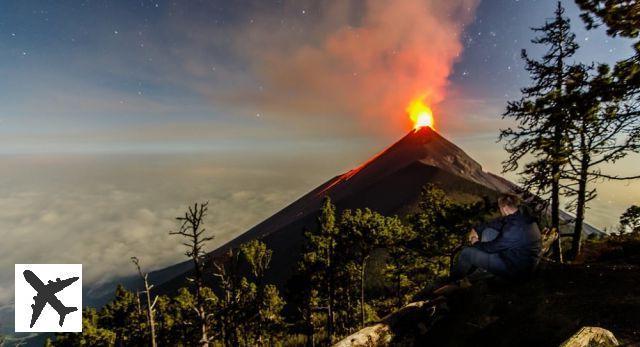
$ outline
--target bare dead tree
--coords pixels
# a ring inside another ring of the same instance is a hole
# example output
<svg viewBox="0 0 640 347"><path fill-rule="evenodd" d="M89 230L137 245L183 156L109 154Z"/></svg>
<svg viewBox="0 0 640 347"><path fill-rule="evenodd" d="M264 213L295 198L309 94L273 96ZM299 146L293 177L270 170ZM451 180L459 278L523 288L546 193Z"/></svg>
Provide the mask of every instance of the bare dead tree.
<svg viewBox="0 0 640 347"><path fill-rule="evenodd" d="M238 315L238 309L240 298L238 271L239 252L234 249L229 249L219 261L213 261L214 270L213 275L218 280L218 284L222 290L223 296L221 300L220 317L222 340L224 346L235 346L239 344L239 338L236 323L239 320Z"/></svg>
<svg viewBox="0 0 640 347"><path fill-rule="evenodd" d="M182 243L188 248L184 254L192 260L194 267L194 273L193 277L188 279L195 284L196 307L193 307L198 318L201 329L201 338L199 342L200 346L209 346L210 339L208 332L208 321L209 315L206 309L206 299L203 292L204 288L203 276L206 253L204 250L204 244L215 237L204 234L206 230L202 225L208 211L208 201L200 204L196 203L192 206L189 206L184 216L175 218L181 224L178 230L169 232L170 235L179 235L184 237L187 241Z"/></svg>
<svg viewBox="0 0 640 347"><path fill-rule="evenodd" d="M150 292L154 285L150 285L148 279L148 273L143 273L140 266L138 257L131 257L132 261L136 267L139 275L143 281L144 289L143 293L146 295L147 307L146 313L150 331L151 339L151 346L156 347L155 325L154 316L154 308L156 304L157 300L157 295L152 302ZM139 296L138 298L138 304L139 302Z"/></svg>

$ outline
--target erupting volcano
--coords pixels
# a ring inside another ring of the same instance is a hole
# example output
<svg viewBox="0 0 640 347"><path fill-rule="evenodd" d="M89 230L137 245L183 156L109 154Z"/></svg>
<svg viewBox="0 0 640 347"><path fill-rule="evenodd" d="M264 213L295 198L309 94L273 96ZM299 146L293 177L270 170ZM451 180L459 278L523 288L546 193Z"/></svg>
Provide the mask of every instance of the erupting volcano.
<svg viewBox="0 0 640 347"><path fill-rule="evenodd" d="M427 183L435 184L447 192L452 199L465 202L476 201L485 196L494 198L501 192L509 191L514 187L509 181L484 171L479 163L472 159L461 149L433 130L433 116L429 108L420 101L415 101L406 109L416 126L400 140L354 169L333 178L311 191L280 211L211 253L212 257L223 257L227 250L253 239L262 239L273 252L272 265L267 275L271 283L285 284L299 259L303 238L303 229L315 227L317 214L323 198L328 195L339 209L369 208L386 215L406 215L415 210L421 189ZM191 268L191 263L186 262L154 273L154 281L159 282L174 277L163 286L168 290L180 287Z"/></svg>
<svg viewBox="0 0 640 347"><path fill-rule="evenodd" d="M434 124L434 120L433 113L430 107L425 104L422 97L412 100L406 110L410 118L414 125L414 130L418 130L423 127L430 127L435 129Z"/></svg>

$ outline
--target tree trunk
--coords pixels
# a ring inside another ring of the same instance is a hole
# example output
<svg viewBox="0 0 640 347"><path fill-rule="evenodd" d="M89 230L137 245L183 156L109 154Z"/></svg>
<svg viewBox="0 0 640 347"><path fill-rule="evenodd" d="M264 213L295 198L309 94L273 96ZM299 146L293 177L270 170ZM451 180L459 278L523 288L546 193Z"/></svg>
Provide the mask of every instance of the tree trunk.
<svg viewBox="0 0 640 347"><path fill-rule="evenodd" d="M156 347L155 325L154 318L154 313L155 299L152 303L150 291L154 285L149 285L148 278L148 274L143 273L139 264L139 259L136 257L132 257L131 259L133 263L134 263L143 282L144 290L146 296L147 308L146 312L147 320L149 325L150 333L150 344L152 347ZM141 305L140 301L139 292L136 292L136 300L137 310L138 314L141 314Z"/></svg>
<svg viewBox="0 0 640 347"><path fill-rule="evenodd" d="M576 259L579 254L581 250L581 245L586 201L586 178L584 179L581 177L579 184L576 215L574 229L572 245L572 259Z"/></svg>
<svg viewBox="0 0 640 347"><path fill-rule="evenodd" d="M586 147L585 130L581 131L581 159L578 186L578 192L576 210L576 214L572 244L572 259L576 259L581 250L581 245L584 219L585 215L587 187L589 164L591 159Z"/></svg>
<svg viewBox="0 0 640 347"><path fill-rule="evenodd" d="M562 141L563 129L561 125L563 121L564 115L561 111L561 105L558 105L559 100L555 99L556 107L554 123L553 147L552 164L552 187L551 198L552 202L551 211L551 225L561 236L559 215L560 207L560 170L561 172L560 158L562 154ZM563 87L565 82L564 61L566 57L563 51L564 36L560 38L561 42L558 47L558 57L556 63L556 85L555 87L557 95L563 95ZM562 247L561 242L561 237L559 237L554 245L554 251L557 261L563 263ZM561 5L558 1L556 15L556 20L561 21Z"/></svg>
<svg viewBox="0 0 640 347"><path fill-rule="evenodd" d="M560 234L559 209L560 211L559 204L559 181L554 177L557 177L559 170L555 173L552 184L551 211L551 223L552 229L554 229ZM553 252L558 262L562 263L563 259L561 243L561 236L555 242L553 248Z"/></svg>
<svg viewBox="0 0 640 347"><path fill-rule="evenodd" d="M153 308L153 304L151 300L150 293L150 289L147 281L145 276L145 288L147 304L147 312L148 320L150 327L151 341L151 345L152 347L156 347L155 325Z"/></svg>
<svg viewBox="0 0 640 347"><path fill-rule="evenodd" d="M305 346L310 347L315 347L313 317L311 300L310 298L311 294L309 294L309 301L305 303L306 307L306 311L303 315L306 322L304 331L306 336Z"/></svg>
<svg viewBox="0 0 640 347"><path fill-rule="evenodd" d="M334 314L333 310L334 302L334 289L333 280L334 280L332 259L333 255L333 236L330 236L328 255L328 289L328 303L327 330L329 342L331 344L333 343L334 323Z"/></svg>
<svg viewBox="0 0 640 347"><path fill-rule="evenodd" d="M365 296L364 292L365 288L365 270L367 259L369 257L365 257L362 262L360 272L361 270L360 279L360 306L361 320L361 324L360 328L363 328L365 323L365 306L364 308L365 300Z"/></svg>
<svg viewBox="0 0 640 347"><path fill-rule="evenodd" d="M396 293L398 301L397 303L397 307L400 308L403 306L403 302L401 292L401 274L396 270L397 271L396 276Z"/></svg>
<svg viewBox="0 0 640 347"><path fill-rule="evenodd" d="M201 322L201 336L200 345L203 346L209 346L208 335L206 321L206 314L203 307L199 307L198 312L199 310L199 319Z"/></svg>

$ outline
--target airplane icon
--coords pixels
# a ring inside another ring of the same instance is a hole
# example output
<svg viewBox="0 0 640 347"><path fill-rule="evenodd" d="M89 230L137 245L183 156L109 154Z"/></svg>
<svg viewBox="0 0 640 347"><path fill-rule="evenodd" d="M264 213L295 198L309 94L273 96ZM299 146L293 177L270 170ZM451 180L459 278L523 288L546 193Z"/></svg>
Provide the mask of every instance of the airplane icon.
<svg viewBox="0 0 640 347"><path fill-rule="evenodd" d="M48 303L56 310L60 318L59 325L61 328L67 314L72 312L77 311L78 307L67 307L62 304L55 294L73 283L79 279L79 277L73 277L63 280L57 278L55 282L50 280L46 286L31 270L25 270L23 273L25 280L39 293L33 297L35 303L31 305L33 311L30 326L32 328L39 317L43 309L46 305Z"/></svg>

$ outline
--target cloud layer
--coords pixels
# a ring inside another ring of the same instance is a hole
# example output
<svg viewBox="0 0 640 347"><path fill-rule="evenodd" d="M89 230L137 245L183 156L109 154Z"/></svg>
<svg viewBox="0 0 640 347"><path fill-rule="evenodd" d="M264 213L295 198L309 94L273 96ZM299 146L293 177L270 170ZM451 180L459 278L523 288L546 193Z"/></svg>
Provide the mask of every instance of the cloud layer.
<svg viewBox="0 0 640 347"><path fill-rule="evenodd" d="M329 175L326 169L310 163L303 163L314 172L302 177L291 175L300 158L271 155L268 161L260 159L260 155L237 158L232 155L209 153L184 155L119 155L23 156L15 157L3 156L3 165L0 169L3 191L0 201L0 285L0 306L13 300L13 265L17 263L82 263L86 288L135 272L129 257L138 256L147 270L157 269L184 260L184 248L175 236L170 236L168 232L176 227L175 217L181 215L188 204L208 200L210 204L210 212L205 225L216 238L207 247L210 251L241 233L295 199L297 194L319 183Z"/></svg>

